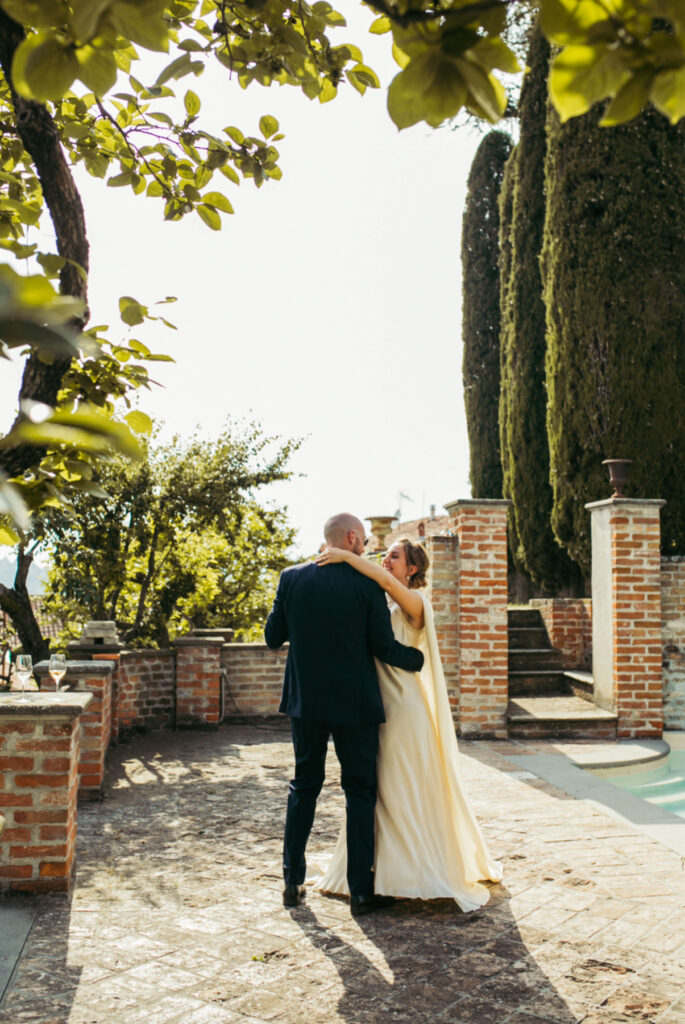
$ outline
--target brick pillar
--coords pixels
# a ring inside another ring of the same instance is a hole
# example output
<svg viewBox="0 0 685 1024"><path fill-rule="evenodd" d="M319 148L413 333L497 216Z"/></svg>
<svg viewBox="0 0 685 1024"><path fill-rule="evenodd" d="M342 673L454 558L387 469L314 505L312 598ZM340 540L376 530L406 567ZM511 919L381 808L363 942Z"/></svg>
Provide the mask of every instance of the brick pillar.
<svg viewBox="0 0 685 1024"><path fill-rule="evenodd" d="M118 742L120 729L119 716L119 711L120 703L119 698L120 652L118 653L95 653L92 655L93 661L99 661L110 662L112 666L111 687L111 718L110 741L114 743Z"/></svg>
<svg viewBox="0 0 685 1024"><path fill-rule="evenodd" d="M458 560L459 554L456 536L433 535L426 539L426 547L430 560L429 586L430 598L434 613L438 645L445 676L450 704L455 725L459 725L459 647L458 624Z"/></svg>
<svg viewBox="0 0 685 1024"><path fill-rule="evenodd" d="M585 505L591 512L592 545L593 655L594 696L597 705L618 714L618 738L661 737L663 728L663 692L661 636L660 557L660 510L665 501L612 498Z"/></svg>
<svg viewBox="0 0 685 1024"><path fill-rule="evenodd" d="M457 535L459 548L457 616L458 620L460 734L465 737L507 737L508 674L507 593L507 517L510 501L480 499L476 500L461 500L444 505L450 516L450 527Z"/></svg>
<svg viewBox="0 0 685 1024"><path fill-rule="evenodd" d="M221 652L224 641L220 638L209 638L188 636L173 641L173 645L176 650L176 726L218 726L220 720L221 702Z"/></svg>
<svg viewBox="0 0 685 1024"><path fill-rule="evenodd" d="M111 737L112 681L114 665L111 660L97 661L67 661L67 674L62 683L74 691L87 691L93 695L93 699L80 717L81 730L78 772L79 776L79 797L96 797L101 794L105 775L105 760ZM43 661L35 666L34 673L40 680L41 689L49 696L52 684L49 674L49 662Z"/></svg>
<svg viewBox="0 0 685 1024"><path fill-rule="evenodd" d="M119 737L120 728L119 721L119 657L124 648L123 643L103 643L97 642L89 643L87 639L83 637L78 640L70 642L67 646L67 656L75 662L86 660L98 660L111 661L113 665L113 671L111 687L112 692L111 703L111 741L116 742Z"/></svg>
<svg viewBox="0 0 685 1024"><path fill-rule="evenodd" d="M45 694L32 692L28 703L18 700L16 693L0 694L0 805L6 826L0 838L0 891L19 891L37 893L69 890L74 860L76 833L79 747L79 717L93 699L90 693Z"/></svg>

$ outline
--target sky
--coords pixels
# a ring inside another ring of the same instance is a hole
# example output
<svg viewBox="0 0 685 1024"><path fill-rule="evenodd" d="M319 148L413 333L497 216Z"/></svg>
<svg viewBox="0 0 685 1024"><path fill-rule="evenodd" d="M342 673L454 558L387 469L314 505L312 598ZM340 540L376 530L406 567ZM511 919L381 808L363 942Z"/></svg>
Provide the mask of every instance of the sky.
<svg viewBox="0 0 685 1024"><path fill-rule="evenodd" d="M367 35L365 12L348 3L338 5L350 25L335 38L356 42L381 78L382 88L361 95L344 86L335 100L322 106L290 87L240 89L222 68L172 84L181 96L190 87L203 97L202 123L216 131L231 123L255 135L260 114L276 116L286 137L278 144L283 178L258 190L247 180L237 189L221 177L216 187L227 193L236 211L215 234L194 215L174 224L163 222L162 203L78 174L91 248L90 304L93 323L113 325L111 336L125 341L126 330L117 317L118 296L131 295L148 306L170 294L179 300L159 311L178 326L175 332L155 324L133 331L150 349L171 354L176 362L149 364L161 387L143 395L140 406L164 424L163 434L189 433L197 427L209 437L217 435L227 417L259 421L268 435L305 438L291 465L298 476L264 494L289 509L290 520L299 530L296 552L308 555L319 547L324 519L337 512L417 518L449 501L469 496L468 449L462 391L460 232L469 166L482 136L468 128L432 130L423 124L399 133L386 113L386 88L397 69L389 53L389 36ZM7 426L15 408L20 366L4 369L0 392ZM29 239L50 248L50 233Z"/></svg>

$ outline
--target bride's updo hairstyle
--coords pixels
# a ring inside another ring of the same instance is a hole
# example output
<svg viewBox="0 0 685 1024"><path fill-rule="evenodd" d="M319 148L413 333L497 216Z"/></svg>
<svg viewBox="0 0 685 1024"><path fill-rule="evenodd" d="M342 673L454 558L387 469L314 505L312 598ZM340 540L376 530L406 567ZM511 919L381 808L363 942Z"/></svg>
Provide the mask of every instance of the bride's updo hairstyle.
<svg viewBox="0 0 685 1024"><path fill-rule="evenodd" d="M424 546L405 537L399 539L396 543L402 544L408 566L416 567L416 572L412 574L407 583L408 589L419 589L425 586L427 582L426 577L429 567L430 561Z"/></svg>

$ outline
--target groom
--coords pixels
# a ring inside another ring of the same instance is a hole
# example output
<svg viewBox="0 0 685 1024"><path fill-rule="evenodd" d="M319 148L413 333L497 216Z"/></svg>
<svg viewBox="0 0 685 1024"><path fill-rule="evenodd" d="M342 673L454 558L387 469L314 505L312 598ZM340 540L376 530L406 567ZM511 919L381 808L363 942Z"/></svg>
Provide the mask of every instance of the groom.
<svg viewBox="0 0 685 1024"><path fill-rule="evenodd" d="M274 604L265 627L266 644L274 649L290 640L280 711L290 716L295 758L295 776L290 784L284 839L284 906L295 906L301 901L306 871L305 850L313 822L317 798L324 782L327 747L331 735L341 767L341 783L346 797L347 873L353 915L367 913L384 903L373 891L374 839L378 726L385 718L373 657L409 671L419 671L424 659L420 651L395 641L384 593L376 583L344 563L321 566L307 562L282 572ZM325 543L362 555L366 535L361 521L347 513L332 516L324 526Z"/></svg>

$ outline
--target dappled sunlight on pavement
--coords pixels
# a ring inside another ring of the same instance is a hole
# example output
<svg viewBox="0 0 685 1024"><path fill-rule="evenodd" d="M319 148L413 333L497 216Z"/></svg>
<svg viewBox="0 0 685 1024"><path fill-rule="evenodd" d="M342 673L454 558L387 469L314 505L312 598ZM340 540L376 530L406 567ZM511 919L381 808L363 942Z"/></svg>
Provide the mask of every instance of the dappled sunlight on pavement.
<svg viewBox="0 0 685 1024"><path fill-rule="evenodd" d="M155 733L111 749L105 801L80 805L77 871L72 897L44 897L0 1012L0 1024L352 1024L443 1022L447 1024L597 1024L635 1020L685 1024L685 877L678 854L583 802L574 800L506 759L521 753L521 743L461 743L464 780L493 853L505 863L504 883L491 886L491 903L478 913L462 914L451 901L399 901L389 909L353 920L347 901L308 890L305 904L288 911L281 906L281 841L292 754L285 722L280 729L226 726L215 732ZM331 852L345 811L333 752L309 850L313 862Z"/></svg>

